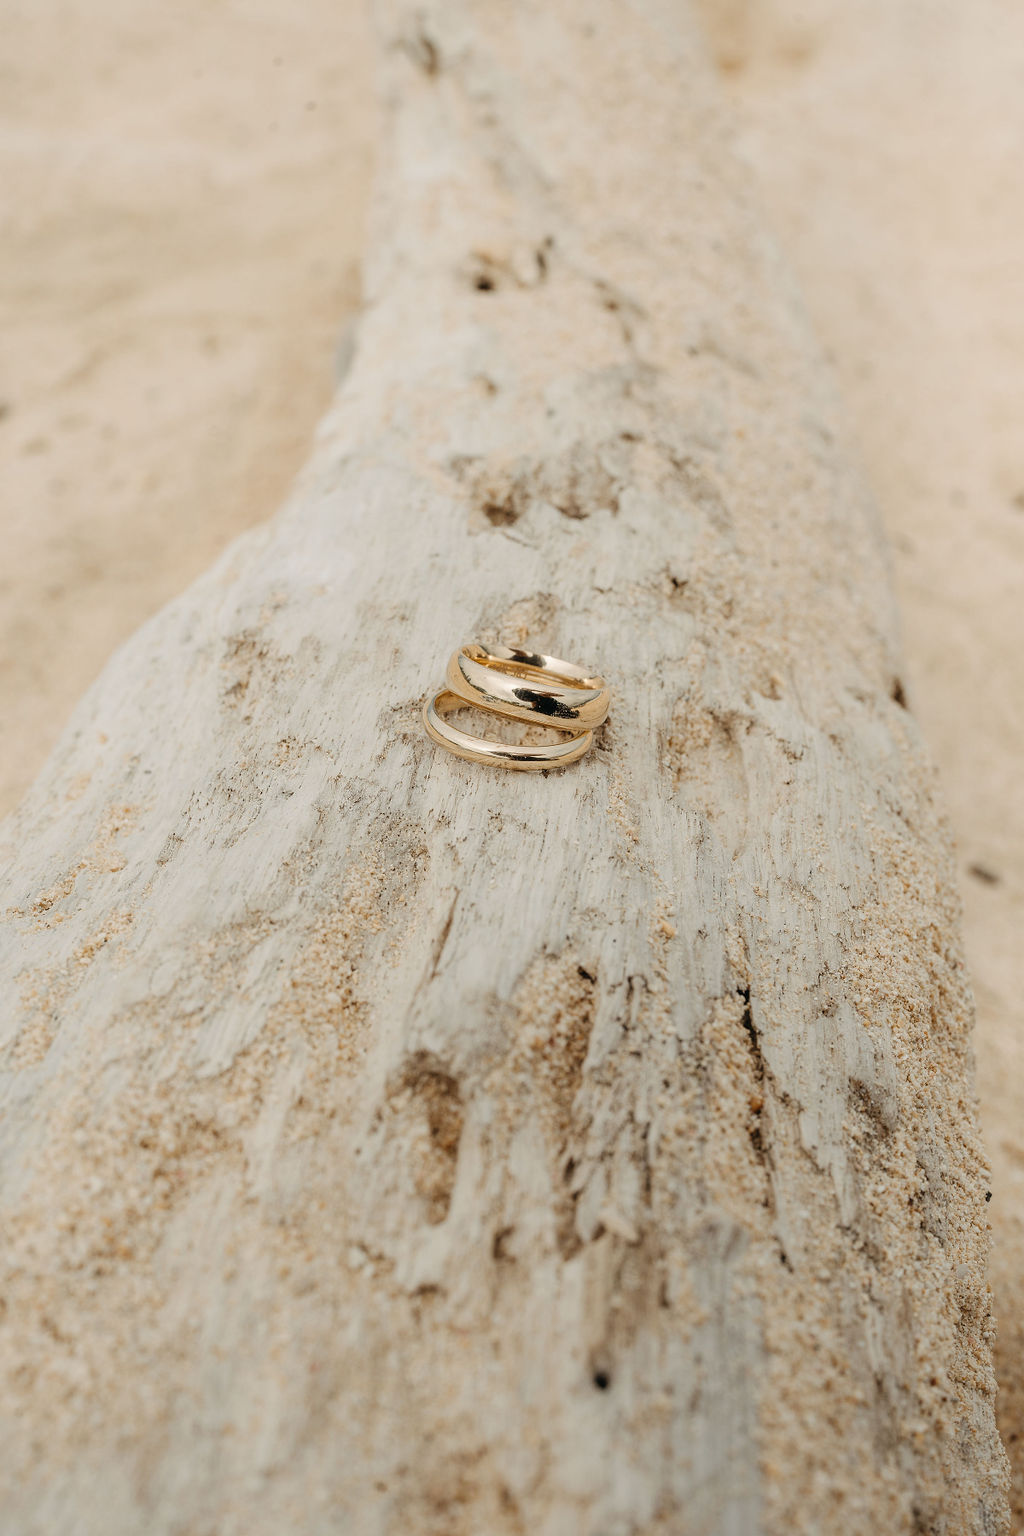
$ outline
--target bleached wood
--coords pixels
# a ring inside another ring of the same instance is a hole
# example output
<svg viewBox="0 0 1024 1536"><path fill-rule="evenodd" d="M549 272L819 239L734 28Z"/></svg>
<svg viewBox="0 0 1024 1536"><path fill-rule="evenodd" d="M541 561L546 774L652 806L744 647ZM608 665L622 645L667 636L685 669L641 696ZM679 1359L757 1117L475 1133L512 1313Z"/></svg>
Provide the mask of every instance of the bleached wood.
<svg viewBox="0 0 1024 1536"><path fill-rule="evenodd" d="M292 503L122 648L89 696L21 812L7 824L3 1120L5 1533L25 1533L515 1533L993 1532L1001 1529L1003 1464L993 1424L983 1162L974 1122L966 987L947 843L926 758L903 698L883 543L797 298L752 207L686 7L657 0L450 0L434 14L399 3L380 6L386 137L364 314L351 370ZM530 641L606 672L616 697L600 746L575 769L541 778L480 771L431 747L417 713L454 643L475 636Z"/></svg>

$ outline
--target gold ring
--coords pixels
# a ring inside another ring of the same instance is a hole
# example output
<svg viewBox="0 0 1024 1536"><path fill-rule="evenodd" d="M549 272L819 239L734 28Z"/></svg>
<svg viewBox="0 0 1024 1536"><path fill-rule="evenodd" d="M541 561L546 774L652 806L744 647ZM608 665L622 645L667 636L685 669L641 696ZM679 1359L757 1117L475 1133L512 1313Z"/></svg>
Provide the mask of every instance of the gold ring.
<svg viewBox="0 0 1024 1536"><path fill-rule="evenodd" d="M448 712L466 707L465 698L448 689L442 689L428 701L423 710L425 728L431 739L464 760L524 771L535 771L566 766L582 757L592 745L593 731L588 729L572 736L564 743L540 746L506 744L475 737L450 725L444 717Z"/></svg>
<svg viewBox="0 0 1024 1536"><path fill-rule="evenodd" d="M610 704L610 692L602 678L588 675L584 669L560 659L514 647L467 644L453 654L447 667L446 680L449 690L471 705L513 718L542 723L573 732L594 729L606 719Z"/></svg>

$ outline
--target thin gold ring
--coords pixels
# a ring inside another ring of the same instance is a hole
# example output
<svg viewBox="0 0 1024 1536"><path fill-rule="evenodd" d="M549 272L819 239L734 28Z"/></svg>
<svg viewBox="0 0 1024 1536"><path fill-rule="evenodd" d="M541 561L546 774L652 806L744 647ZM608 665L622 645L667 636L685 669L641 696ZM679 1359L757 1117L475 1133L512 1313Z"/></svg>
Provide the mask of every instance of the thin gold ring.
<svg viewBox="0 0 1024 1536"><path fill-rule="evenodd" d="M524 771L537 771L565 766L580 759L589 749L593 740L593 731L588 729L573 735L566 742L553 745L518 745L489 741L466 733L449 724L443 715L466 706L466 699L449 689L442 689L423 706L423 719L426 730L431 739L464 760Z"/></svg>
<svg viewBox="0 0 1024 1536"><path fill-rule="evenodd" d="M603 678L588 675L584 669L554 657L513 647L473 644L464 645L450 657L445 678L450 691L474 706L513 718L549 724L559 729L576 732L596 728L607 718L611 694Z"/></svg>

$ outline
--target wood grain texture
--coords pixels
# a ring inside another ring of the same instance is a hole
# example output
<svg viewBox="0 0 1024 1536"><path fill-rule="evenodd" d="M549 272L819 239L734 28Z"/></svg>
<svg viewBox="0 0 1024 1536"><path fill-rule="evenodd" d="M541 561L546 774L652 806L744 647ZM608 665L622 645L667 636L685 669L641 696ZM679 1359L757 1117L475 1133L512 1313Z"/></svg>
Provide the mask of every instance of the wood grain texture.
<svg viewBox="0 0 1024 1536"><path fill-rule="evenodd" d="M983 1161L972 1112L970 1017L944 823L903 689L882 536L842 440L842 418L794 293L735 162L698 35L676 2L451 0L435 14L396 2L378 10L387 130L364 312L351 371L291 503L136 636L109 664L18 816L7 823L3 1163L5 1532L60 1533L586 1533L995 1532L1003 1528L1003 1458L993 1426ZM562 774L510 776L457 762L425 741L418 708L456 642L474 636L533 644L605 671L615 689L612 717L590 757Z"/></svg>

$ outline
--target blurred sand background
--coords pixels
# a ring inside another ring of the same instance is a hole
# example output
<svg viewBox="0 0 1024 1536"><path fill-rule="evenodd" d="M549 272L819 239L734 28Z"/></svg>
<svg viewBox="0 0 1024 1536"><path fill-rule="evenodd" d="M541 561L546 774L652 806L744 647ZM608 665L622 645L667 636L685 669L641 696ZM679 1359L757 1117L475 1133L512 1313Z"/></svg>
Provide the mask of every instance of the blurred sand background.
<svg viewBox="0 0 1024 1536"><path fill-rule="evenodd" d="M375 122L369 37L360 0L180 0L174 5L139 4L137 0L0 0L0 529L0 813L10 808L31 781L74 704L116 645L208 565L227 541L280 505L333 390L333 357L343 319L356 308Z"/></svg>
<svg viewBox="0 0 1024 1536"><path fill-rule="evenodd" d="M330 393L337 340L359 301L358 271L375 133L369 38L360 0L182 0L170 8L130 0L0 0L0 324L0 813L11 808L33 777L79 696L123 637L201 571L234 535L282 502ZM992 1169L1000 1420L1015 1469L1015 1530L1024 1532L1024 1015L1017 934L1024 914L1024 44L1024 6L1013 0L699 0L768 215L799 274L813 319L841 378L861 450L890 532L903 610L911 701L940 765L959 850L968 946L978 999L978 1077Z"/></svg>

